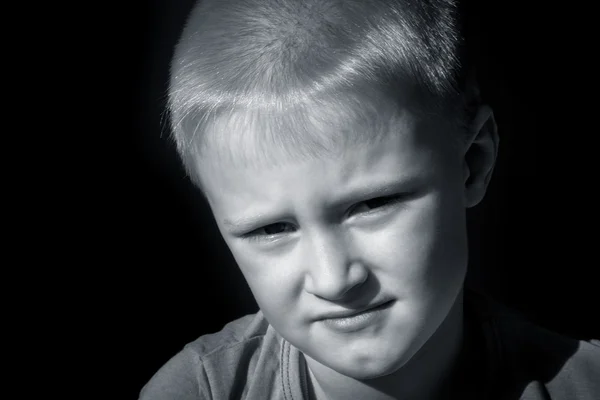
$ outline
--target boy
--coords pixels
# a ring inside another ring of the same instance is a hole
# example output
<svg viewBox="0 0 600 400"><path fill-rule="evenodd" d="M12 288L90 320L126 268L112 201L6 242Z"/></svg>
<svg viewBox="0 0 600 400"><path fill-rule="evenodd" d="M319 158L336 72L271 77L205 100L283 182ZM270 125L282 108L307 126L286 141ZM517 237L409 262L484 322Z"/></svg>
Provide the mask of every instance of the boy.
<svg viewBox="0 0 600 400"><path fill-rule="evenodd" d="M172 358L141 391L140 399L469 399L591 399L600 397L598 378L600 350L596 345L561 337L498 310L464 288L468 251L464 210L481 202L490 181L498 149L498 138L492 110L480 100L476 84L468 75L454 1L230 0L207 0L199 2L190 16L173 58L169 102L174 137L186 170L207 199L222 234L261 308L259 312L232 322L219 332L201 337Z"/></svg>

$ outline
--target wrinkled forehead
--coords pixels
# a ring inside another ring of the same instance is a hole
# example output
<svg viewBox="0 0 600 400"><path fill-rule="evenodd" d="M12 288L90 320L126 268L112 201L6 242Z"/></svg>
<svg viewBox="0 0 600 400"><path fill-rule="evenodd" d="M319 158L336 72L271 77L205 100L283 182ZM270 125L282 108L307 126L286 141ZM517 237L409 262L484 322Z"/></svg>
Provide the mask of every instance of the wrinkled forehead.
<svg viewBox="0 0 600 400"><path fill-rule="evenodd" d="M240 109L221 112L206 124L203 131L202 144L197 153L200 163L223 164L239 168L274 167L286 163L315 158L330 158L338 156L353 147L375 143L390 135L407 135L414 131L417 119L411 111L391 101L383 102L354 102L341 99L337 104L332 102L306 105L297 105L279 110L265 109Z"/></svg>

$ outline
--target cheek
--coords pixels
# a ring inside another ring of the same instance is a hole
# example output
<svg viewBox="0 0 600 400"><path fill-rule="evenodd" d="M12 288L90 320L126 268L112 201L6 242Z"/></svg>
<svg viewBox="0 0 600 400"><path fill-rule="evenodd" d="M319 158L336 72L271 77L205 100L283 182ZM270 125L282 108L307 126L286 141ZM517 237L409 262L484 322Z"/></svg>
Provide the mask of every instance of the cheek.
<svg viewBox="0 0 600 400"><path fill-rule="evenodd" d="M244 277L258 304L265 313L284 313L290 311L302 287L302 277L298 270L293 267L291 256L273 255L267 255L252 251L243 246L229 243L230 249Z"/></svg>
<svg viewBox="0 0 600 400"><path fill-rule="evenodd" d="M381 274L384 281L393 282L397 290L416 292L439 282L458 279L464 274L466 266L466 231L464 227L464 210L447 201L439 194L433 193L411 204L405 209L399 211L394 219L383 229L374 234L365 235L363 240L356 240L365 244L364 251L374 272Z"/></svg>
<svg viewBox="0 0 600 400"><path fill-rule="evenodd" d="M452 197L452 191L446 196L441 193L432 199L432 207L425 209L414 228L416 240L415 246L421 246L421 260L424 266L423 278L430 289L455 292L455 287L462 285L466 270L468 253L467 248L466 222L463 207L458 198Z"/></svg>

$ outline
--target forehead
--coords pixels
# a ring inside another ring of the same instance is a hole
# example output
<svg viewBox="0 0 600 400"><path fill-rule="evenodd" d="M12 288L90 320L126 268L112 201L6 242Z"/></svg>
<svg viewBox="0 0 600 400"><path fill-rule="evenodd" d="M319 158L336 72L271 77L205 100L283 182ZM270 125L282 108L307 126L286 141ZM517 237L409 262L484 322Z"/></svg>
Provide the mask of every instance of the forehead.
<svg viewBox="0 0 600 400"><path fill-rule="evenodd" d="M384 137L378 142L367 145L350 147L334 157L310 158L303 161L292 161L273 167L256 165L250 168L238 168L226 163L205 163L203 173L205 194L220 228L236 231L245 231L274 222L294 218L301 224L324 220L359 201L400 192L410 192L428 183L437 182L453 170L445 157L440 157L433 147L415 135L408 133Z"/></svg>
<svg viewBox="0 0 600 400"><path fill-rule="evenodd" d="M218 113L204 126L197 152L199 160L241 168L266 167L319 158L334 158L354 147L376 143L391 135L406 135L417 130L416 124L419 118L416 113L388 98L380 97L375 100L353 95L324 102L315 101L309 104L299 104L265 108L247 109L235 109Z"/></svg>
<svg viewBox="0 0 600 400"><path fill-rule="evenodd" d="M311 125L314 142L306 142L306 137L285 147L282 143L270 144L261 135L265 132L256 129L263 126L256 121L245 120L243 115L221 121L213 135L221 133L227 138L208 143L207 150L218 148L214 151L206 151L197 161L197 167L207 196L217 202L231 203L231 198L236 197L240 207L259 198L274 199L294 185L309 189L303 193L333 194L344 186L369 184L369 180L391 181L396 174L399 180L404 176L408 177L442 162L438 154L444 154L445 141L439 139L452 133L440 132L436 125L406 110L390 109L380 108L376 114L377 121L365 119L332 119L322 126ZM235 141L219 129L237 129Z"/></svg>

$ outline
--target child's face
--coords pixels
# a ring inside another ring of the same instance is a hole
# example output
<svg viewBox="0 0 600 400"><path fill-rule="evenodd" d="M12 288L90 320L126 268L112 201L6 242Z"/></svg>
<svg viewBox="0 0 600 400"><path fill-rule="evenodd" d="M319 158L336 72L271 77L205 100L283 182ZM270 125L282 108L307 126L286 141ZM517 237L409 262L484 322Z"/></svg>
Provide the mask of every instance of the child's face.
<svg viewBox="0 0 600 400"><path fill-rule="evenodd" d="M347 146L334 157L297 161L271 166L266 161L244 168L207 156L199 164L206 194L222 234L246 279L265 317L281 335L311 359L340 373L360 379L389 374L406 363L429 338L447 315L462 287L467 261L463 159L450 143L455 132L444 132L430 122L419 121L407 111L401 117L380 116L393 119L391 127L401 133L386 136L377 143ZM354 318L332 318L350 314L384 304L377 312L368 312Z"/></svg>

